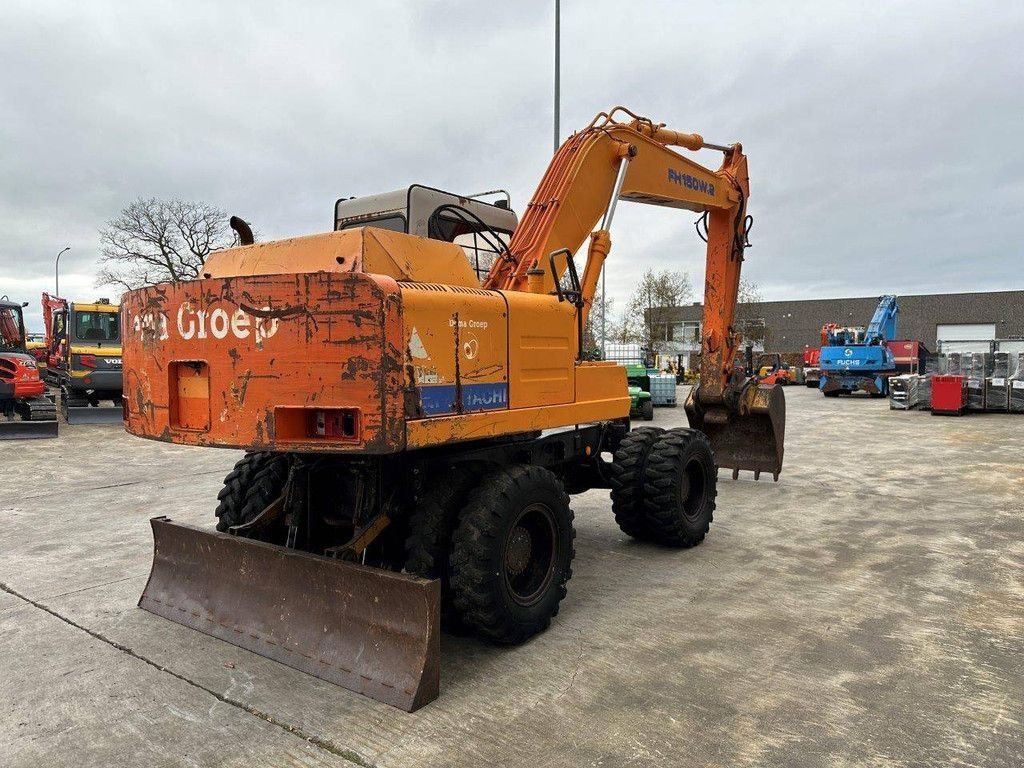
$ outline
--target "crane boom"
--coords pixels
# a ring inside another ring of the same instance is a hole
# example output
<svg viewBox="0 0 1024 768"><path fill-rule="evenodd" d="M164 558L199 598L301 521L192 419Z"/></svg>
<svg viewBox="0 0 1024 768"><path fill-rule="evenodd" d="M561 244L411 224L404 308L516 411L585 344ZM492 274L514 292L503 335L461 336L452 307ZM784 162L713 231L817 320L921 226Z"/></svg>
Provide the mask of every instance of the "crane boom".
<svg viewBox="0 0 1024 768"><path fill-rule="evenodd" d="M896 296L890 295L884 295L880 299L875 311L865 333L865 343L871 345L880 344L895 338L898 308Z"/></svg>

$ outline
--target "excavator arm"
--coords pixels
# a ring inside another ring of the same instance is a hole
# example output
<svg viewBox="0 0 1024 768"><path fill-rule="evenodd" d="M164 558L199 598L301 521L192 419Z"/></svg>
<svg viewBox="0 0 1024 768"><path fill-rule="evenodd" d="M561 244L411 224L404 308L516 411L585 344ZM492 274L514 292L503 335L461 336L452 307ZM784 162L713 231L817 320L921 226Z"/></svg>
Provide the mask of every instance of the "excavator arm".
<svg viewBox="0 0 1024 768"><path fill-rule="evenodd" d="M585 324L606 258L611 248L610 225L619 199L707 214L707 242L700 377L685 406L692 425L709 435L719 467L771 472L776 478L781 470L785 414L782 390L757 386L755 382L736 373L733 365L740 338L733 326L747 229L746 205L749 194L747 161L740 144L725 146L706 143L700 134L681 133L617 107L600 115L560 147L529 204L510 243L506 258L496 261L485 281L485 288L553 293L569 259L589 240L586 265L580 284L579 311ZM715 172L673 150L673 146L695 151L706 147L723 152L723 164ZM621 112L627 120L615 119Z"/></svg>

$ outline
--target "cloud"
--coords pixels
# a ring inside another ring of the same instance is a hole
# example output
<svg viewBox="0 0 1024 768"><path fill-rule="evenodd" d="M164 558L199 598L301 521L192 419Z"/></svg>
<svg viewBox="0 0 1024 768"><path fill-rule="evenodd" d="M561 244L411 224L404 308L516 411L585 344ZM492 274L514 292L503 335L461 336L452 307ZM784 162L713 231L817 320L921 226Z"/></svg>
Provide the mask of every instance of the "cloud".
<svg viewBox="0 0 1024 768"><path fill-rule="evenodd" d="M423 183L466 193L504 186L521 212L551 156L551 3L408 2L404 3L85 3L7 2L0 34L0 222L0 291L32 301L53 283L53 256L66 244L61 287L74 297L92 298L99 228L134 197L199 198L247 217L269 238L329 229L333 200ZM932 2L853 4L735 2L703 7L674 2L563 2L562 128L565 135L616 102L713 141L742 141L750 158L754 246L744 267L769 299L1020 287L1017 235L1024 203L1024 154L1016 135L1024 122L1019 41L1024 33L1024 9L1013 4ZM623 205L617 216L607 284L622 307L634 280L646 266L687 268L701 285L702 253L688 213Z"/></svg>

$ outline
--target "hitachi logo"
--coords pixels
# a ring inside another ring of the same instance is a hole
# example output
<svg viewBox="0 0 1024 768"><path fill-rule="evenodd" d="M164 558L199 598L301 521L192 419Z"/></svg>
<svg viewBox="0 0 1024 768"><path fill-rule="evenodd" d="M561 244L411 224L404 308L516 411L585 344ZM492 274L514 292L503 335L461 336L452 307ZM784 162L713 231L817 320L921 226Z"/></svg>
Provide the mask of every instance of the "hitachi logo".
<svg viewBox="0 0 1024 768"><path fill-rule="evenodd" d="M713 197L715 194L715 188L714 184L708 182L685 173L679 172L669 168L668 171L668 178L670 182L695 190Z"/></svg>

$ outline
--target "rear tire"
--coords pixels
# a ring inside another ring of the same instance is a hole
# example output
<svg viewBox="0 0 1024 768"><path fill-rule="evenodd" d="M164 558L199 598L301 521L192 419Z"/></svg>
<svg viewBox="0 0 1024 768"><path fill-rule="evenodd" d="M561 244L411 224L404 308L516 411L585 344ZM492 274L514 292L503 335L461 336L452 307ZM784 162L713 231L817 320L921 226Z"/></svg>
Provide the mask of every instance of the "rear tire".
<svg viewBox="0 0 1024 768"><path fill-rule="evenodd" d="M410 518L408 535L405 541L405 572L426 578L442 580L442 622L448 629L459 629L457 615L452 603L452 595L450 585L450 560L453 537L460 513L470 491L474 478L466 469L462 468L446 474L423 494Z"/></svg>
<svg viewBox="0 0 1024 768"><path fill-rule="evenodd" d="M552 472L537 466L515 465L496 471L485 477L469 496L454 534L450 566L452 601L462 625L484 639L503 644L517 644L546 629L566 594L566 584L570 578L574 536L573 515L561 482Z"/></svg>
<svg viewBox="0 0 1024 768"><path fill-rule="evenodd" d="M654 408L652 399L648 398L640 402L640 408L639 408L641 416L645 421L652 421L654 418Z"/></svg>
<svg viewBox="0 0 1024 768"><path fill-rule="evenodd" d="M651 448L643 474L646 523L655 542L674 547L692 547L703 541L713 519L717 489L717 473L709 441L703 433L697 430L680 428L667 431L659 437Z"/></svg>
<svg viewBox="0 0 1024 768"><path fill-rule="evenodd" d="M620 442L610 469L612 509L616 522L622 531L631 537L641 540L650 540L651 533L646 523L646 513L643 501L643 483L644 473L651 447L665 431L659 427L641 427L628 433Z"/></svg>
<svg viewBox="0 0 1024 768"><path fill-rule="evenodd" d="M230 527L251 522L284 492L289 466L286 454L267 452L252 452L245 455L225 478L224 485L218 496L218 505L214 514L218 517L217 531L227 532ZM282 543L287 530L282 526L278 525L266 530L254 533L251 537L274 543Z"/></svg>

